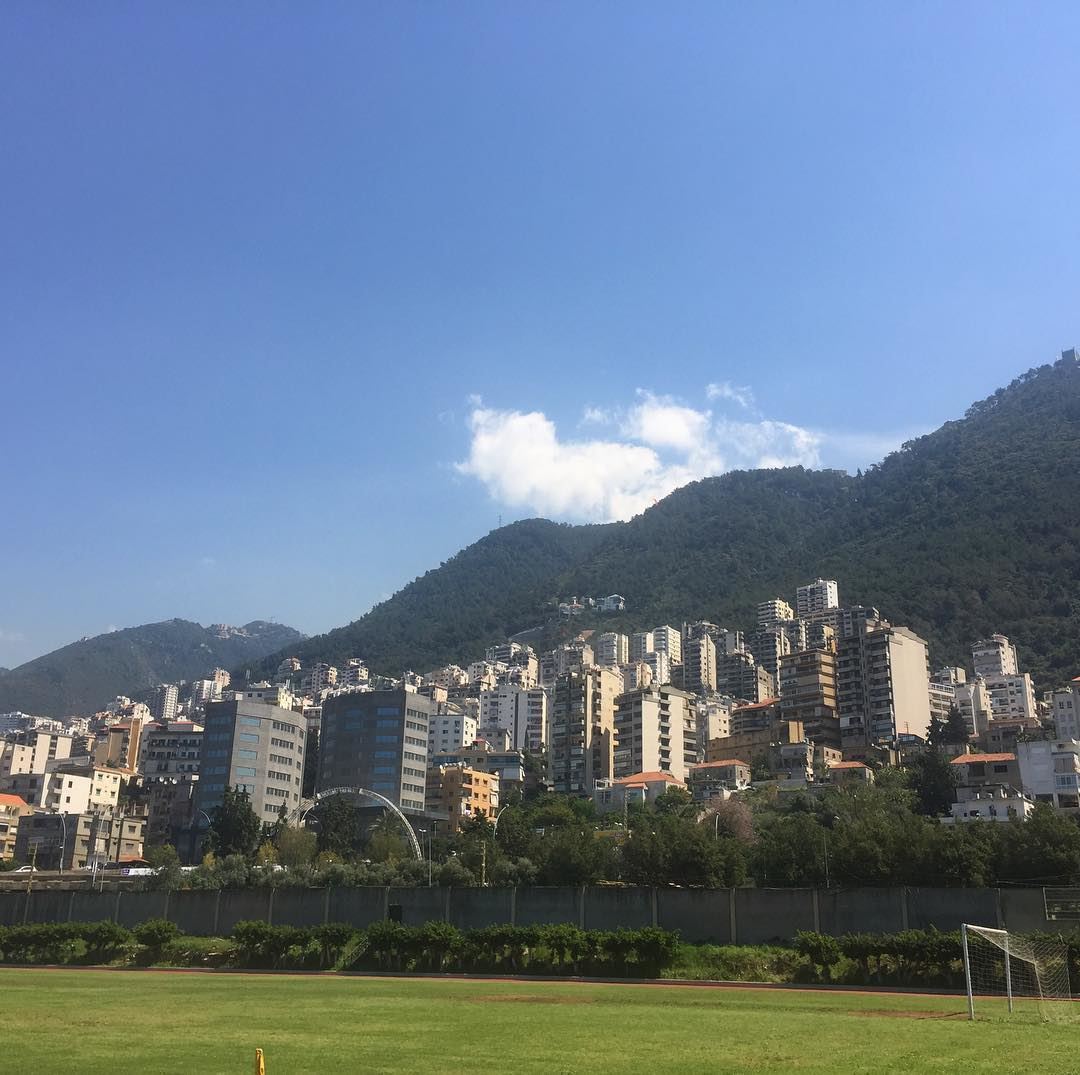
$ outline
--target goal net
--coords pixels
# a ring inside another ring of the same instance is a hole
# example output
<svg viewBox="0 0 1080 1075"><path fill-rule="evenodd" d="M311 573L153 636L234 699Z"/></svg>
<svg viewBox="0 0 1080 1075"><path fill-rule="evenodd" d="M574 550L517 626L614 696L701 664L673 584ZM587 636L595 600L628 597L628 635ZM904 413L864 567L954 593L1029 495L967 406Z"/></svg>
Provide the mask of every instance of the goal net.
<svg viewBox="0 0 1080 1075"><path fill-rule="evenodd" d="M1072 1017L1073 1011L1067 944L1058 937L1026 934L966 924L962 926L962 944L969 1017L1025 1011L1053 1021Z"/></svg>

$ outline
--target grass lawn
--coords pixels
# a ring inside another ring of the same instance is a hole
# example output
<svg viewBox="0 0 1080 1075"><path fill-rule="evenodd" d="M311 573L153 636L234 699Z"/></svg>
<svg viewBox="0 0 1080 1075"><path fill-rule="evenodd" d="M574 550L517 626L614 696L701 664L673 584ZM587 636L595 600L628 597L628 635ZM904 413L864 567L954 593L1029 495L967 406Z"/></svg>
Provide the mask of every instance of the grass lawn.
<svg viewBox="0 0 1080 1075"><path fill-rule="evenodd" d="M0 1045L0 1070L14 1072L251 1073L256 1045L265 1049L268 1075L304 1072L422 1072L426 1075L469 1070L523 1073L595 1072L894 1071L1068 1072L1077 1070L1080 1025L1039 1023L1033 1014L967 1022L964 999L682 987L374 979L353 977L0 969L0 994L4 1001L4 1030Z"/></svg>

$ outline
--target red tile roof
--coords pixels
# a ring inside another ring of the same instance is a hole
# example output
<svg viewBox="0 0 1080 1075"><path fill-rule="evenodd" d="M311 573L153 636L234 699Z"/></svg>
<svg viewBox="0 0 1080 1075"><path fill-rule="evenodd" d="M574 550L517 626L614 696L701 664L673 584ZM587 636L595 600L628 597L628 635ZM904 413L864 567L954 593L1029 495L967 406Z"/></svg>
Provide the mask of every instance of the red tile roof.
<svg viewBox="0 0 1080 1075"><path fill-rule="evenodd" d="M969 753L960 755L951 760L951 764L955 765L982 762L1002 763L1015 761L1017 756L1013 753L974 754Z"/></svg>
<svg viewBox="0 0 1080 1075"><path fill-rule="evenodd" d="M672 783L681 784L682 782L669 773L657 771L648 771L634 774L621 778L617 778L614 782L619 785L647 783L662 780Z"/></svg>
<svg viewBox="0 0 1080 1075"><path fill-rule="evenodd" d="M20 806L25 807L28 805L26 801L16 795L4 793L0 793L0 804L11 806Z"/></svg>
<svg viewBox="0 0 1080 1075"><path fill-rule="evenodd" d="M869 767L861 761L844 761L836 762L826 768L833 769L865 769Z"/></svg>

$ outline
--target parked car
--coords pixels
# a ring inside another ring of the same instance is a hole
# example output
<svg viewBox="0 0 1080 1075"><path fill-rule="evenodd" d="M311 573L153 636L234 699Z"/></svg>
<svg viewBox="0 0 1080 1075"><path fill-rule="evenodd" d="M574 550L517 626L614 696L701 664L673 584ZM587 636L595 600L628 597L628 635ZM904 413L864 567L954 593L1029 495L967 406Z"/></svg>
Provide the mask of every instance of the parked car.
<svg viewBox="0 0 1080 1075"><path fill-rule="evenodd" d="M29 873L36 872L36 868L31 865L25 865L15 869L15 870L11 872L18 873Z"/></svg>

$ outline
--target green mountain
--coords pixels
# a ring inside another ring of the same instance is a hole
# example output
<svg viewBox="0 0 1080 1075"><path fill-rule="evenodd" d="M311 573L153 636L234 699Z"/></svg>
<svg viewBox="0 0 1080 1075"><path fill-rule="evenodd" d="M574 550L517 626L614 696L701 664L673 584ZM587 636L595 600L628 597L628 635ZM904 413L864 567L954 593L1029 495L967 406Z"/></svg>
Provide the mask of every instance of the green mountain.
<svg viewBox="0 0 1080 1075"><path fill-rule="evenodd" d="M788 469L732 473L686 485L628 523L576 527L532 519L499 528L348 625L287 649L305 661L363 657L375 671L393 674L473 659L490 643L551 621L556 596L620 593L628 600L626 614L575 620L573 627L615 625L624 631L700 617L729 626L752 627L756 602L781 595L793 600L795 586L821 575L839 580L842 602L876 605L894 623L907 625L929 639L933 665L970 661L969 642L995 630L1008 634L1041 688L1054 686L1080 672L1080 365L1073 351L1055 364L1030 371L933 433L912 441L864 474ZM281 653L251 670L256 674L271 670Z"/></svg>
<svg viewBox="0 0 1080 1075"><path fill-rule="evenodd" d="M37 715L54 716L91 713L101 708L119 694L136 695L157 684L207 677L214 667L230 668L303 641L304 636L291 627L257 620L240 627L216 625L207 628L190 621L175 619L121 630L78 641L7 671L0 679L0 712L19 710Z"/></svg>

